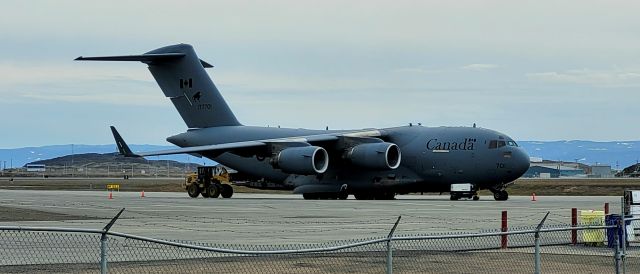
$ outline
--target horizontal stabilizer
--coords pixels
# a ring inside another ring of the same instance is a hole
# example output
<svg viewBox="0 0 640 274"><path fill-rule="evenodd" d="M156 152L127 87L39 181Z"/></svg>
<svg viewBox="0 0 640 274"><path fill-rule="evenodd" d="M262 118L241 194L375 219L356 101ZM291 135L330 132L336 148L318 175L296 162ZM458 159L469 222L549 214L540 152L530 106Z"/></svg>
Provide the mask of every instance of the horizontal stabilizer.
<svg viewBox="0 0 640 274"><path fill-rule="evenodd" d="M133 55L111 56L107 56L85 57L81 56L75 59L79 61L136 61L147 62L160 61L181 58L187 54L181 53L163 53L161 54L151 54Z"/></svg>
<svg viewBox="0 0 640 274"><path fill-rule="evenodd" d="M138 61L146 63L159 62L167 61L177 59L187 55L184 53L163 53L159 54L151 54L133 55L111 56L103 56L85 57L81 56L74 59L77 61ZM200 62L204 68L212 68L212 65L202 60Z"/></svg>

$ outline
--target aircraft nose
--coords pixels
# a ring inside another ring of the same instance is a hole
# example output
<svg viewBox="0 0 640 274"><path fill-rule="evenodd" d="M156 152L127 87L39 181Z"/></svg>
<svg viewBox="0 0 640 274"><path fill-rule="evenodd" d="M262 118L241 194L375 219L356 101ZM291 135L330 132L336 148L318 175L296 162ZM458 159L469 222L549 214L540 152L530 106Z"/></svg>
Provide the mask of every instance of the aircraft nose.
<svg viewBox="0 0 640 274"><path fill-rule="evenodd" d="M529 169L530 165L530 159L528 154L521 148L519 148L513 151L514 157L514 167L513 172L515 176L516 174L518 178L521 176Z"/></svg>

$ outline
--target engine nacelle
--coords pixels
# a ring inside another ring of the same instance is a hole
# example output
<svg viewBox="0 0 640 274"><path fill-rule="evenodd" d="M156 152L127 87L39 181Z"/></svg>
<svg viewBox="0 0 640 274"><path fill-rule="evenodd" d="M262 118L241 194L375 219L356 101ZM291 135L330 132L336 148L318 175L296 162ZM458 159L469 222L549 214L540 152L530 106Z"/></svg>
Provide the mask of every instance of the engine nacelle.
<svg viewBox="0 0 640 274"><path fill-rule="evenodd" d="M315 146L306 146L302 147L292 147L284 149L277 154L272 160L274 167L278 168L287 173L303 175L312 175L324 173L328 167L329 157L327 152L324 148Z"/></svg>
<svg viewBox="0 0 640 274"><path fill-rule="evenodd" d="M347 151L346 158L350 160L355 165L367 168L376 169L395 169L400 165L401 159L401 153L399 148L396 144L384 142L379 143L366 143L355 146Z"/></svg>

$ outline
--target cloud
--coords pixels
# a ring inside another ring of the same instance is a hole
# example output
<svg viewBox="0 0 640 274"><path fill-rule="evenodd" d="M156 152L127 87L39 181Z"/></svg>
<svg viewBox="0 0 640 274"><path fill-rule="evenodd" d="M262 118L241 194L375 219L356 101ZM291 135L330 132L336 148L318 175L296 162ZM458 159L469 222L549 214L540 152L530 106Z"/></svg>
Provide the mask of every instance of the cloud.
<svg viewBox="0 0 640 274"><path fill-rule="evenodd" d="M407 68L401 68L392 70L392 72L396 73L400 73L419 74L424 74L439 73L447 71L446 69L430 69L419 67L409 67Z"/></svg>
<svg viewBox="0 0 640 274"><path fill-rule="evenodd" d="M98 80L107 79L122 78L134 80L143 80L150 81L149 73L142 67L119 67L115 70L113 66L105 65L101 67L95 65L78 63L73 65L49 63L44 65L6 63L0 63L0 73L3 77L3 81L0 83L0 87L13 84L20 85L24 84L37 83L67 81L74 81L80 79L93 79Z"/></svg>
<svg viewBox="0 0 640 274"><path fill-rule="evenodd" d="M538 81L554 83L563 83L587 85L606 87L631 87L640 86L640 69L635 69L619 69L603 70L581 69L576 69L559 72L554 71L548 72L531 73L525 74L527 78Z"/></svg>
<svg viewBox="0 0 640 274"><path fill-rule="evenodd" d="M76 103L93 103L117 105L149 106L164 106L167 104L161 99L165 99L158 94L155 96L151 96L147 93L132 94L120 93L103 93L97 92L81 94L76 93L74 94L67 94L56 92L47 92L46 94L41 92L26 92L22 94L23 98L44 101Z"/></svg>
<svg viewBox="0 0 640 274"><path fill-rule="evenodd" d="M0 63L0 74L4 77L0 84L0 95L6 99L4 103L47 102L89 103L120 105L153 106L165 105L164 98L159 94L157 86L150 75L143 67L117 68L108 65L104 67L92 66L45 64L47 65Z"/></svg>
<svg viewBox="0 0 640 274"><path fill-rule="evenodd" d="M493 69L499 68L500 66L496 64L469 64L460 67L438 68L411 67L401 68L393 70L391 71L396 73L419 74L430 74L439 73L452 72L456 73L460 70L475 71L485 71Z"/></svg>
<svg viewBox="0 0 640 274"><path fill-rule="evenodd" d="M485 71L498 68L500 66L496 64L470 64L468 65L462 66L461 68L465 70L480 71Z"/></svg>

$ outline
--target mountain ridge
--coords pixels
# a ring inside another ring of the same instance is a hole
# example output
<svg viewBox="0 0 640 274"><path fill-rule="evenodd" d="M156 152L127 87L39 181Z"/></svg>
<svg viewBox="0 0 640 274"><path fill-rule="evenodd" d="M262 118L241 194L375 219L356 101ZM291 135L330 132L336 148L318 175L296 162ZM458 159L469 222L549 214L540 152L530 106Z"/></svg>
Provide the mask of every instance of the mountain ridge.
<svg viewBox="0 0 640 274"><path fill-rule="evenodd" d="M637 163L640 158L640 141L608 141L602 142L598 141L578 140L538 141L521 141L517 143L528 152L529 156L543 159L570 162L577 162L591 165L598 164L609 165L616 169L621 169ZM0 167L21 167L28 163L72 154L95 153L112 153L117 151L115 144L97 145L73 144L61 145L35 146L16 148L0 149ZM215 164L215 162L205 158L199 158L189 155L180 154L178 155L155 156L148 158L154 160L170 160L184 163ZM161 150L178 148L176 146L166 145L131 144L131 148L134 152L141 151Z"/></svg>

